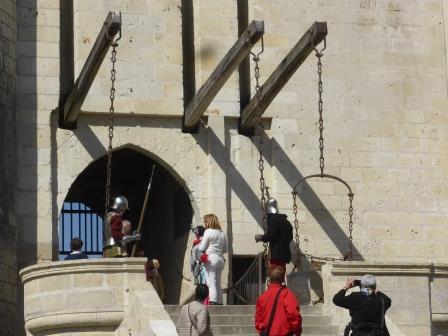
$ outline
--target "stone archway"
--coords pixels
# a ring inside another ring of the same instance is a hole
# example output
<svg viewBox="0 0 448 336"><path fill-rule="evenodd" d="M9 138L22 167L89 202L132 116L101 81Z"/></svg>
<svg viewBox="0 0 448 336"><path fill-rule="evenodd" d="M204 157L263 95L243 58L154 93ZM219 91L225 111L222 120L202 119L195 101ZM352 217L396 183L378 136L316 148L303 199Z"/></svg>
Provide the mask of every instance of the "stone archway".
<svg viewBox="0 0 448 336"><path fill-rule="evenodd" d="M145 256L159 259L162 266L162 272L166 285L167 303L174 304L179 303L181 292L185 254L188 242L188 234L193 218L193 208L188 194L179 177L162 162L131 147L123 147L114 151L112 165L111 196L125 195L129 201L130 209L125 215L126 219L130 220L134 228L137 227L153 163L156 167L153 179L149 203L146 213L142 231ZM104 213L105 185L106 180L105 171L107 157L103 156L93 162L81 172L71 186L64 202L80 202L86 205L103 218Z"/></svg>

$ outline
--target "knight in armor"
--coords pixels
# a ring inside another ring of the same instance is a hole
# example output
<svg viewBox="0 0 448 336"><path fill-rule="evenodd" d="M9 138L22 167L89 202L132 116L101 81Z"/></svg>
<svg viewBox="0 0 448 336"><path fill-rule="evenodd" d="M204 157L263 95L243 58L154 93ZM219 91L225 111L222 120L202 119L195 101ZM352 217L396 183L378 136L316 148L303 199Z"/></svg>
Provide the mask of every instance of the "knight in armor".
<svg viewBox="0 0 448 336"><path fill-rule="evenodd" d="M116 197L112 206L106 216L107 223L110 227L111 235L106 245L106 249L113 251L110 253L106 253L106 256L113 257L117 257L126 256L126 244L136 241L140 240L142 234L125 234L123 230L123 214L129 209L128 205L128 201L126 197L122 196Z"/></svg>
<svg viewBox="0 0 448 336"><path fill-rule="evenodd" d="M293 229L291 224L287 219L286 215L279 213L277 202L274 198L269 198L266 203L267 225L267 229L264 235L259 234L255 236L255 241L258 242L260 241L270 243L270 265L276 265L281 266L286 271L286 264L291 262L290 244L293 238Z"/></svg>

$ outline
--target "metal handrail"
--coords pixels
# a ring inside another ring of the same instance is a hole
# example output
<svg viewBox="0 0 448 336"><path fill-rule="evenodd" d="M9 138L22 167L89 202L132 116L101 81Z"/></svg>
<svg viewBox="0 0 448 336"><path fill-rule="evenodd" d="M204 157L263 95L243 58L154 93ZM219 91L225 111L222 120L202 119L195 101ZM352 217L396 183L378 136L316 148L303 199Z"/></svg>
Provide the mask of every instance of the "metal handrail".
<svg viewBox="0 0 448 336"><path fill-rule="evenodd" d="M227 288L228 302L230 304L255 304L258 297L265 290L263 279L262 269L264 256L262 251L254 259L253 261L241 278L237 281L236 281L234 285Z"/></svg>

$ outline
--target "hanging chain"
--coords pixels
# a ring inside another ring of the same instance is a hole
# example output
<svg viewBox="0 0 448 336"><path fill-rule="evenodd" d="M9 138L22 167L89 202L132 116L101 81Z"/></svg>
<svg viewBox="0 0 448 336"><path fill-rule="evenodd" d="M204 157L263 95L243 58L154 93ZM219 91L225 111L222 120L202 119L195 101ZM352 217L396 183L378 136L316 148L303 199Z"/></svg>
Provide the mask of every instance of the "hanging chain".
<svg viewBox="0 0 448 336"><path fill-rule="evenodd" d="M315 55L318 60L317 64L318 82L318 95L319 97L318 101L319 123L319 133L320 133L319 137L320 163L320 168L322 177L324 173L324 143L323 132L324 128L323 123L323 105L322 94L323 90L322 75L322 64L321 59L323 55L323 48L320 52L315 48Z"/></svg>
<svg viewBox="0 0 448 336"><path fill-rule="evenodd" d="M300 245L299 234L299 228L298 213L297 200L297 196L298 196L296 191L293 191L293 206L294 220L295 240L296 257L296 261L294 266L294 270L299 271L300 269L300 250L299 243Z"/></svg>
<svg viewBox="0 0 448 336"><path fill-rule="evenodd" d="M112 41L111 45L112 47L111 58L112 68L110 74L111 85L110 92L110 101L109 116L108 137L109 141L107 155L106 181L105 213L104 219L106 222L106 217L108 210L110 206L110 191L111 187L112 165L112 152L113 148L112 145L114 133L114 117L115 107L114 109L115 91L116 69L115 70L116 56L116 48L118 45L117 41ZM110 231L109 225L106 225L108 231Z"/></svg>
<svg viewBox="0 0 448 336"><path fill-rule="evenodd" d="M349 227L348 250L346 254L338 258L330 257L324 257L314 256L310 254L300 252L299 243L299 229L298 212L297 199L298 195L295 189L292 193L293 197L294 229L295 233L296 252L297 260L294 269L299 272L300 262L300 257L308 258L312 263L313 260L326 261L352 260L353 256L353 239L352 235L353 227L353 200L354 194L350 191L348 195L350 204L348 209L349 217ZM326 40L324 37L324 46L320 51L312 44L317 60L318 88L318 101L319 123L319 146L320 156L319 160L320 166L320 177L332 177L324 174L325 163L324 156L324 143L323 132L324 128L323 115L323 104L322 95L323 91L322 74L322 64L321 59L323 56L323 52L326 48Z"/></svg>
<svg viewBox="0 0 448 336"><path fill-rule="evenodd" d="M349 206L348 210L349 218L349 229L348 248L347 259L349 260L353 260L353 239L352 235L353 227L353 211L354 213L353 206L353 199L354 195L353 193L349 193L348 195L349 199Z"/></svg>
<svg viewBox="0 0 448 336"><path fill-rule="evenodd" d="M263 149L264 143L262 137L264 128L260 119L258 124L260 132L258 140L259 146L259 158L258 162L259 166L260 178L259 177L261 195L260 197L260 201L262 213L262 225L265 232L267 228L266 203L268 197L269 199L269 188L266 184L264 176L264 166ZM260 56L264 51L264 41L262 36L261 41L261 51L257 54L250 52L250 53L255 64L254 68L255 84L255 96L260 90L260 67L259 69ZM265 266L267 271L268 267L268 243L263 242Z"/></svg>

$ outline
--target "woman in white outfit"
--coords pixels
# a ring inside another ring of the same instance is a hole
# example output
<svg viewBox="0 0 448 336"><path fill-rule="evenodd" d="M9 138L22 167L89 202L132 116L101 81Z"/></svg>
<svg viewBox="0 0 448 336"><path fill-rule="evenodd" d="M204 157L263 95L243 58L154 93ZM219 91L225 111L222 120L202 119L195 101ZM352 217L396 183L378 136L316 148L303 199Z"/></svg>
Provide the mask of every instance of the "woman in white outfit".
<svg viewBox="0 0 448 336"><path fill-rule="evenodd" d="M210 304L222 304L223 300L223 297L221 285L221 276L224 266L225 260L223 254L227 252L227 238L224 232L222 232L217 216L213 214L204 215L204 225L206 229L198 250L207 255L207 261L204 263L206 271L206 281L209 291Z"/></svg>

